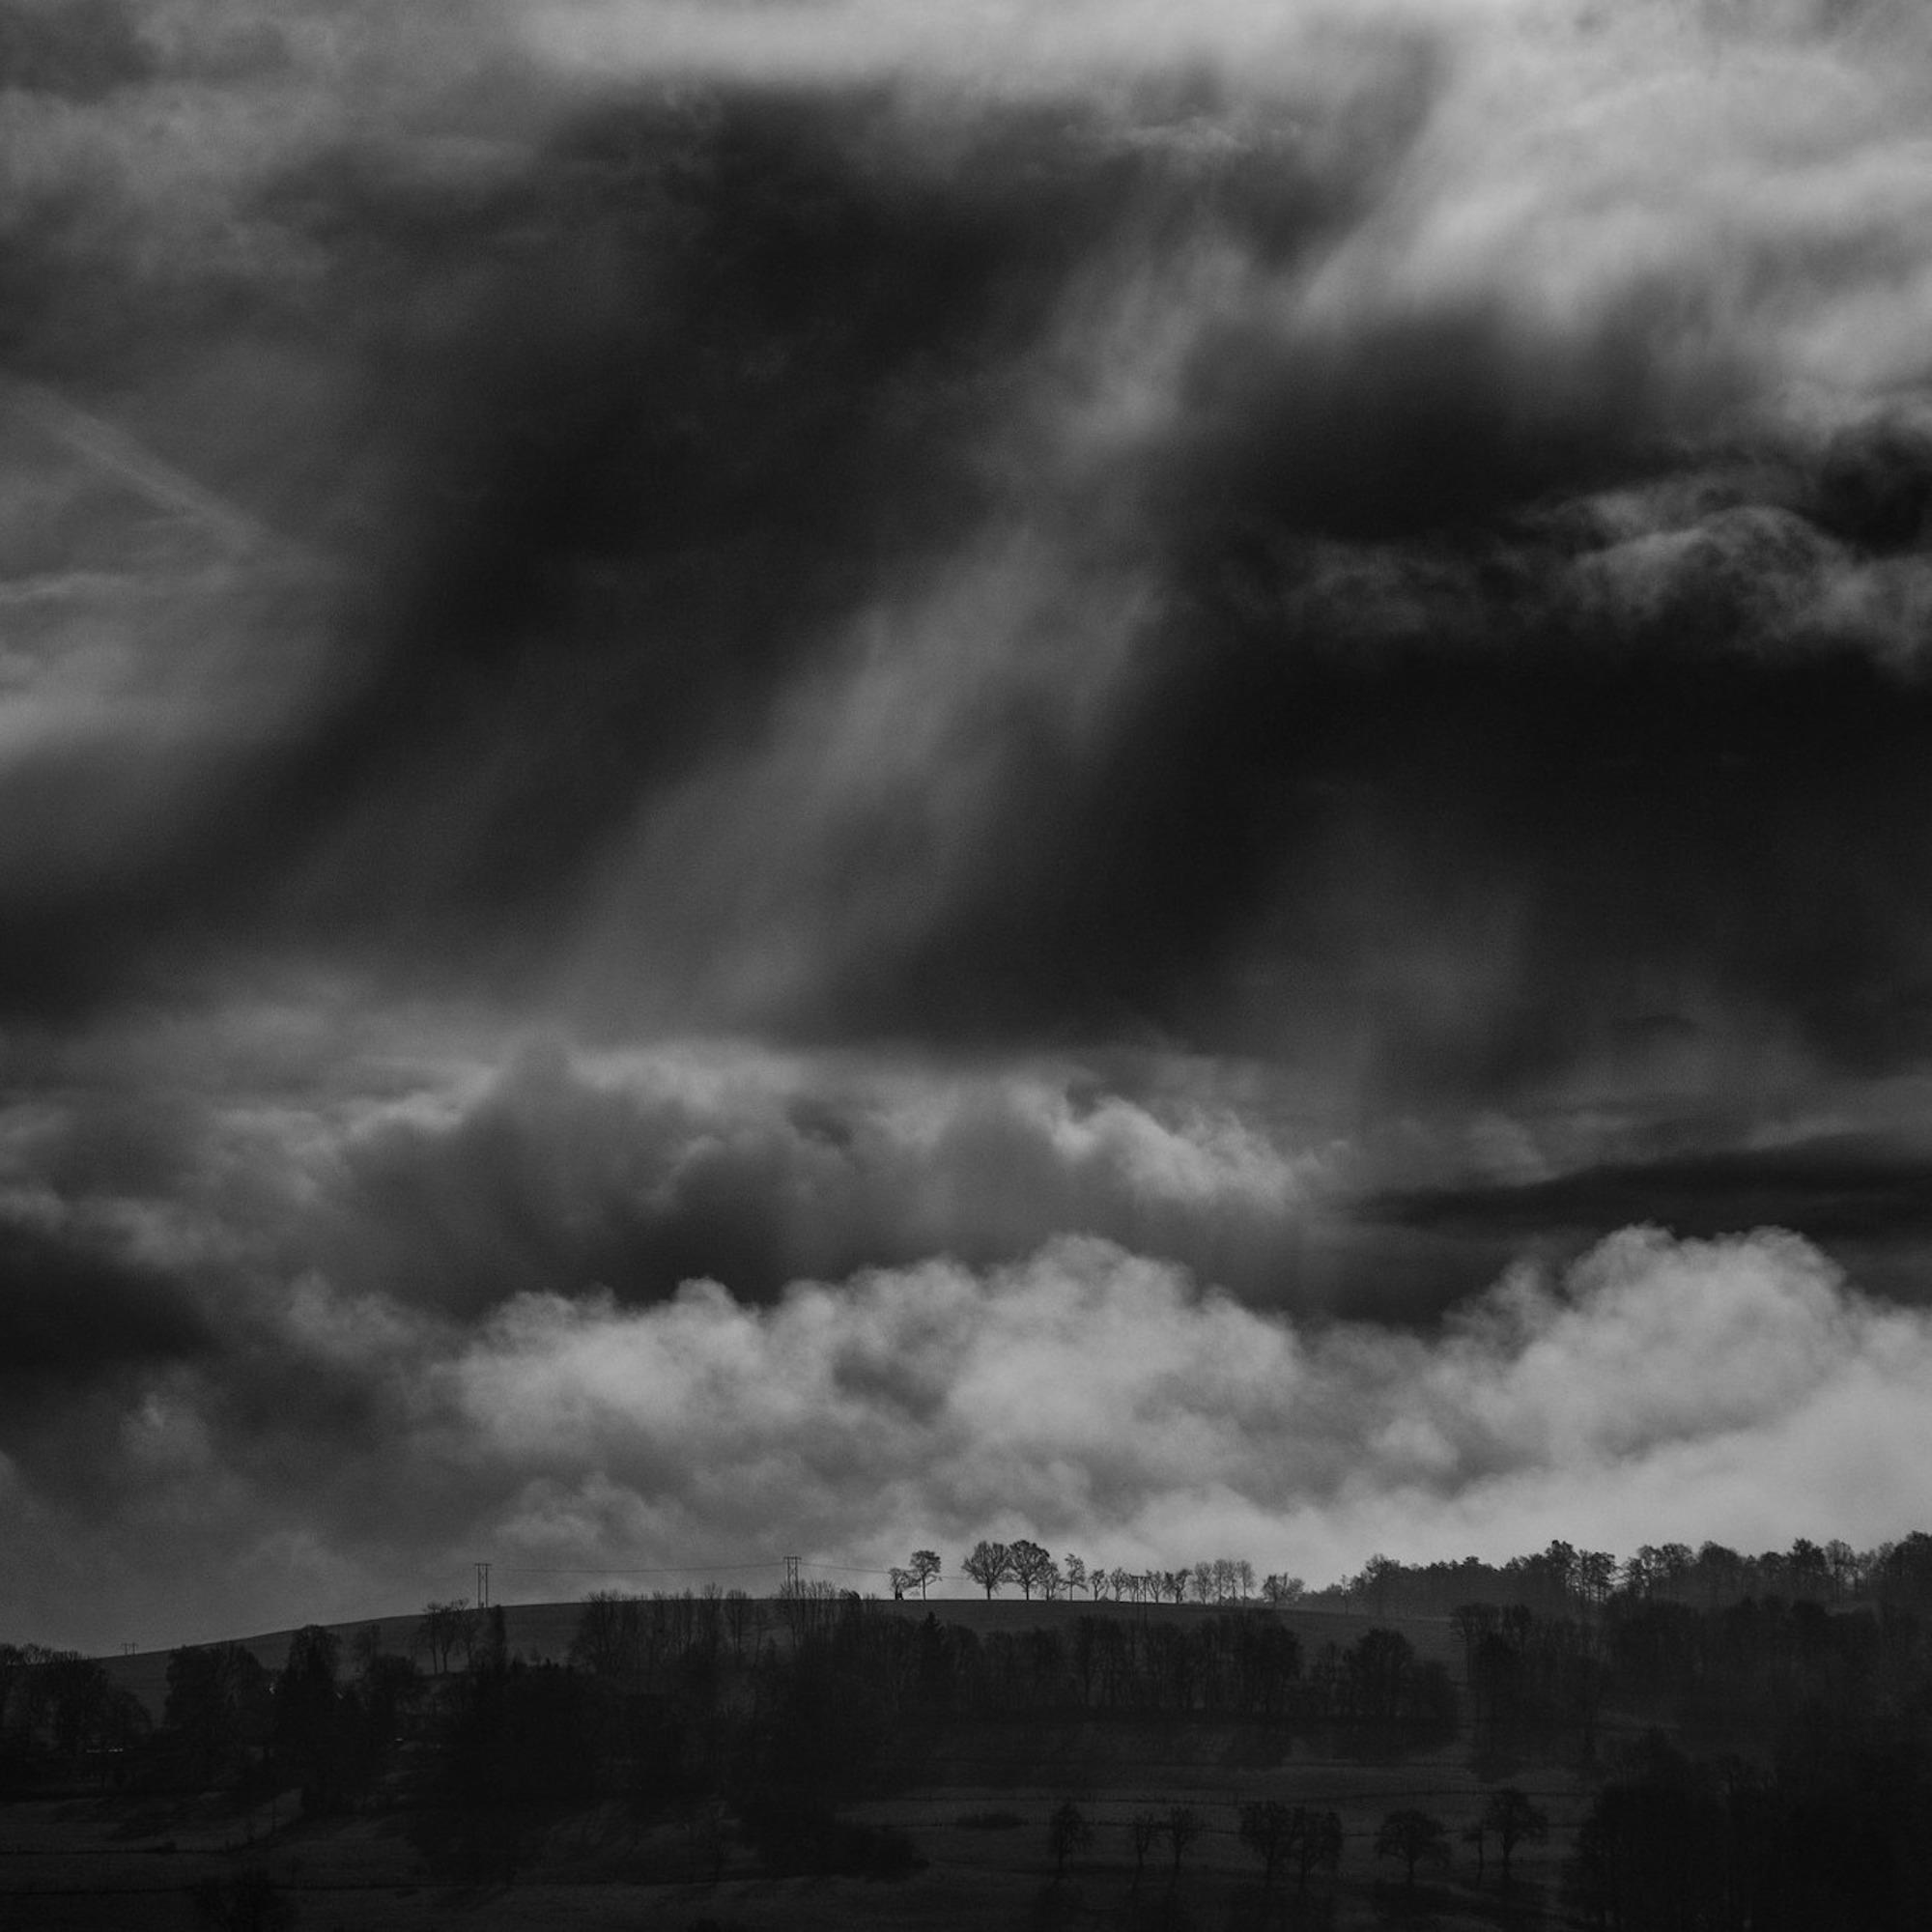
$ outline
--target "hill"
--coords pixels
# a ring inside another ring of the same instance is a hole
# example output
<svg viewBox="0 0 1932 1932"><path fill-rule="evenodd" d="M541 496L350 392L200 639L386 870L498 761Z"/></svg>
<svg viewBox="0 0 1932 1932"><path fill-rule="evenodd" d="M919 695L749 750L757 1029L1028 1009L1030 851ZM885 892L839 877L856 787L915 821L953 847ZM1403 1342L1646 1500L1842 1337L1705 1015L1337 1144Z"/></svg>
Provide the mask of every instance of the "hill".
<svg viewBox="0 0 1932 1932"><path fill-rule="evenodd" d="M925 1601L867 1600L873 1611L918 1621L928 1615L981 1635L1039 1629L1067 1629L1085 1616L1186 1624L1225 1611L1230 1606L1145 1605L1088 1600L1045 1602L1002 1597L993 1599L935 1596ZM1447 1618L1391 1616L1379 1619L1362 1612L1298 1606L1272 1613L1294 1634L1311 1659L1329 1644L1347 1646L1372 1628L1399 1629L1423 1660L1442 1662L1460 1686L1463 1673L1463 1649ZM582 1609L582 1599L503 1605L506 1641L512 1654L532 1661L565 1662ZM102 1658L113 1681L133 1692L158 1721L165 1702L168 1650L154 1650ZM417 1653L418 1615L350 1620L326 1626L341 1640L346 1656L357 1639L373 1629L384 1652ZM282 1668L295 1631L288 1629L232 1638L272 1673ZM754 1599L761 1629L781 1625L781 1605L773 1598ZM1266 1613L1264 1605L1248 1605L1248 1612Z"/></svg>

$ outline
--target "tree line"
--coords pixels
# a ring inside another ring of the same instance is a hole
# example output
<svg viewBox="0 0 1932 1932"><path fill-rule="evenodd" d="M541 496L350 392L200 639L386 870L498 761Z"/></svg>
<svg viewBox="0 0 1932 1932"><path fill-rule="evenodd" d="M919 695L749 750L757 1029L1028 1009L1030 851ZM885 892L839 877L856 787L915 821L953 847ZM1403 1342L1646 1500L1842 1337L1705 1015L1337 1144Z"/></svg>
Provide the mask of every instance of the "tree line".
<svg viewBox="0 0 1932 1932"><path fill-rule="evenodd" d="M1310 1605L1390 1615L1442 1616L1467 1602L1521 1605L1545 1614L1600 1613L1613 1603L1674 1602L1710 1608L1770 1597L1840 1605L1860 1602L1932 1608L1932 1534L1915 1532L1861 1551L1837 1538L1821 1545L1801 1536L1787 1549L1747 1554L1718 1543L1644 1545L1627 1558L1553 1540L1546 1548L1493 1563L1473 1556L1410 1564L1381 1553L1371 1554L1361 1570L1317 1589L1285 1570L1261 1576L1247 1557L1216 1556L1175 1569L1109 1567L1072 1552L1057 1558L1033 1539L979 1540L960 1560L958 1573L990 1599L1010 1585L1025 1599L1107 1601L1156 1604ZM888 1573L895 1597L925 1596L943 1574L939 1553L926 1548Z"/></svg>
<svg viewBox="0 0 1932 1932"><path fill-rule="evenodd" d="M991 1600L1005 1585L1018 1586L1024 1600L1076 1600L1084 1590L1091 1602L1227 1605L1260 1602L1282 1607L1302 1601L1308 1592L1302 1578L1275 1573L1259 1579L1250 1560L1224 1556L1203 1560L1178 1570L1109 1568L1070 1552L1059 1559L1030 1538L1009 1543L981 1539L960 1561L960 1572ZM936 1551L916 1550L909 1566L890 1571L895 1597L906 1596L916 1587L924 1598L928 1584L942 1575Z"/></svg>
<svg viewBox="0 0 1932 1932"><path fill-rule="evenodd" d="M1836 1538L1822 1545L1800 1537L1786 1549L1747 1554L1716 1542L1645 1545L1626 1559L1554 1539L1546 1548L1492 1564L1474 1557L1409 1565L1378 1552L1358 1572L1310 1595L1308 1601L1364 1609L1375 1615L1446 1615L1462 1603L1521 1604L1543 1614L1599 1614L1612 1605L1665 1602L1708 1609L1770 1598L1908 1608L1932 1608L1932 1535L1918 1531L1861 1551Z"/></svg>

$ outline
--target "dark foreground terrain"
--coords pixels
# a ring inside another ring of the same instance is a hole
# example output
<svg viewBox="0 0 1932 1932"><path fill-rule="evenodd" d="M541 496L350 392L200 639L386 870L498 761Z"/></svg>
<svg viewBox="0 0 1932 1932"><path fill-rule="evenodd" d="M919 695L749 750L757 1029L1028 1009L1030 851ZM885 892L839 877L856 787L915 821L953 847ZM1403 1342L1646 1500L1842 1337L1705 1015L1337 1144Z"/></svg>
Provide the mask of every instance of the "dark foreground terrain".
<svg viewBox="0 0 1932 1932"><path fill-rule="evenodd" d="M1201 1604L876 1602L810 1589L793 1600L656 1595L395 1618L105 1662L12 1652L0 1826L0 1923L37 1927L715 1926L1518 1927L1880 1929L1922 1925L1932 1869L1932 1672L1918 1614L1896 1604L1617 1599L1573 1610L1466 1604L1442 1616Z"/></svg>

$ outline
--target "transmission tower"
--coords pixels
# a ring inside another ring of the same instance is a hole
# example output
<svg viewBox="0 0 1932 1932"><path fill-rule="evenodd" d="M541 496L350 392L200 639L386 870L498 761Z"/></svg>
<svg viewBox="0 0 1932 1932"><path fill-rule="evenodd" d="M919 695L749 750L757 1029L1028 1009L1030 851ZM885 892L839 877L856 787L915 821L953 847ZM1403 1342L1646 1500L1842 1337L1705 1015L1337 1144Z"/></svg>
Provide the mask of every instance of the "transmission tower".
<svg viewBox="0 0 1932 1932"><path fill-rule="evenodd" d="M787 1555L783 1558L785 1569L785 1581L784 1590L786 1595L795 1596L798 1592L800 1581L800 1558L796 1555Z"/></svg>
<svg viewBox="0 0 1932 1932"><path fill-rule="evenodd" d="M490 1605L490 1577L492 1565L489 1561L477 1561L474 1566L475 1574L475 1601L478 1608L488 1608Z"/></svg>

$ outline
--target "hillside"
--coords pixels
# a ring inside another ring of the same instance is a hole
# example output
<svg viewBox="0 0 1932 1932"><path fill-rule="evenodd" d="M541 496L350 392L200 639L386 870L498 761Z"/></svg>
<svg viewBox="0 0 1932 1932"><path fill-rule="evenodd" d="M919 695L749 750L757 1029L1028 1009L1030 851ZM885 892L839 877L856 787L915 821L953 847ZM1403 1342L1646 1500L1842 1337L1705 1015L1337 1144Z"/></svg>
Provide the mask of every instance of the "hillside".
<svg viewBox="0 0 1932 1932"><path fill-rule="evenodd" d="M1110 1601L1035 1602L1009 1597L934 1597L924 1602L870 1602L875 1611L916 1621L928 1615L980 1635L1040 1629L1068 1629L1084 1615L1184 1625L1225 1611L1225 1606L1133 1605ZM1399 1629L1422 1660L1442 1662L1460 1687L1463 1677L1463 1650L1447 1618L1391 1616L1379 1619L1366 1613L1299 1606L1275 1613L1312 1658L1330 1643L1346 1647L1373 1627ZM582 1608L582 1599L502 1605L510 1652L530 1661L565 1662ZM102 1658L114 1681L133 1692L158 1721L165 1702L168 1651L156 1649ZM416 1648L417 1616L406 1615L337 1622L328 1626L346 1650L373 1628L384 1651L411 1655ZM232 1638L272 1673L283 1666L294 1630L281 1630ZM774 1599L755 1600L762 1628L776 1627L778 1606Z"/></svg>

